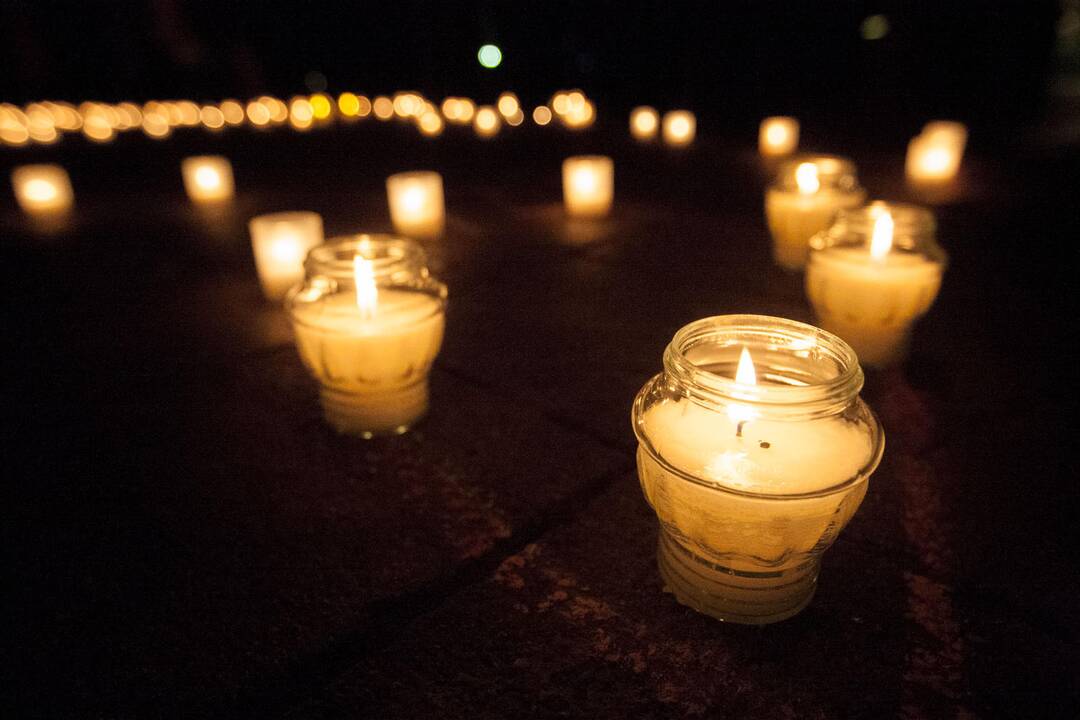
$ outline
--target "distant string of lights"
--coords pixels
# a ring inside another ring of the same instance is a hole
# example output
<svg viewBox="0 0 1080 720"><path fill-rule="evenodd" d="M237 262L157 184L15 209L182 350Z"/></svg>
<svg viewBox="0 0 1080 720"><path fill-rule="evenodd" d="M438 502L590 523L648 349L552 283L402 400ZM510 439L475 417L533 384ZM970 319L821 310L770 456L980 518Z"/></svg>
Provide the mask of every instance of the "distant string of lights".
<svg viewBox="0 0 1080 720"><path fill-rule="evenodd" d="M482 105L467 97L447 97L438 105L418 92L406 91L372 97L345 91L335 97L326 93L295 96L286 101L268 94L245 102L234 99L202 104L187 100L154 100L139 104L132 102L108 103L88 101L79 104L57 101L32 102L22 107L7 103L0 104L0 146L51 145L67 135L79 134L97 144L110 142L119 134L138 131L155 140L165 139L178 129L199 128L212 133L240 127L262 130L286 126L302 132L337 122L349 123L371 118L381 121L400 120L412 123L423 136L440 136L447 124L471 126L480 138L497 135L503 126L520 127L529 117L539 127L555 122L573 131L590 127L596 120L596 105L580 90L562 90L554 93L547 104L536 106L529 114L513 92L503 92L493 105Z"/></svg>

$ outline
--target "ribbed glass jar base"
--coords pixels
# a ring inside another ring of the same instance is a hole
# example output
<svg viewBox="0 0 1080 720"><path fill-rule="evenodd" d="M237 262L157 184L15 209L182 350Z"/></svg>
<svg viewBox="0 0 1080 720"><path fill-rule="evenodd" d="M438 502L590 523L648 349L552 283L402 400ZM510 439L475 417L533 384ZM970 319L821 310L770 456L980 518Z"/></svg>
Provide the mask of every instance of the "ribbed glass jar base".
<svg viewBox="0 0 1080 720"><path fill-rule="evenodd" d="M428 382L426 377L421 381L405 387L386 391L356 394L340 392L331 388L322 387L320 397L326 422L340 433L369 439L374 437L402 434L423 417L428 410Z"/></svg>
<svg viewBox="0 0 1080 720"><path fill-rule="evenodd" d="M754 572L727 568L695 553L667 531L660 529L658 545L658 567L663 580L678 602L696 611L726 622L757 625L782 621L799 613L811 600L814 594L820 565L815 558L796 566L782 569Z"/></svg>

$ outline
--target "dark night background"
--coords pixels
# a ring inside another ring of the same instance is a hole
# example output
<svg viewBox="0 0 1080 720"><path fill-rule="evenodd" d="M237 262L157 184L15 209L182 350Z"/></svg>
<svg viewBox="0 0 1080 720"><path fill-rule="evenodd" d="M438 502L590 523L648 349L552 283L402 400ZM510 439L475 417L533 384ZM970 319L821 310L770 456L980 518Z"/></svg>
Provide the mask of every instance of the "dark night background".
<svg viewBox="0 0 1080 720"><path fill-rule="evenodd" d="M180 128L160 142L131 131L99 146L73 132L52 146L0 147L0 321L6 344L2 386L6 613L0 715L16 718L288 717L457 718L1080 718L1080 585L1077 570L1076 272L1080 222L1080 0L1045 2L269 2L0 0L0 102L286 97L316 91L470 96L487 103L509 88L531 109L559 89L581 87L598 106L597 126L580 133L527 123L486 142L455 126L431 140L403 122L338 123L311 131ZM638 488L628 407L679 326L708 315L753 311L813 322L801 280L773 265L761 205L768 169L755 154L758 122L775 113L802 120L802 147L851 155L871 196L932 204L950 262L938 302L916 328L911 358L901 367L868 373L863 395L886 426L887 451L859 513L825 556L817 597L800 616L767 628L732 627L693 614L663 593L655 564L656 520ZM408 435L363 443L328 431L282 310L260 296L245 223L252 215L294 208L321 212L329 235L389 229L384 177L420 167L444 174L448 213L447 237L426 245L434 273L450 286L446 341L432 376L432 412ZM904 185L904 147L928 119L962 119L972 131L960 178L940 197ZM69 225L49 233L19 213L5 180L14 165L57 161L70 170L77 204ZM615 157L614 215L582 228L566 222L559 199L561 158L594 151ZM177 166L184 155L227 154L236 169L237 197L220 215L204 216L184 199ZM698 140L683 151L629 140L626 111L640 103L698 113ZM475 53L486 42L503 49L501 67L482 69ZM864 21L880 14L889 26L882 38L863 38Z"/></svg>

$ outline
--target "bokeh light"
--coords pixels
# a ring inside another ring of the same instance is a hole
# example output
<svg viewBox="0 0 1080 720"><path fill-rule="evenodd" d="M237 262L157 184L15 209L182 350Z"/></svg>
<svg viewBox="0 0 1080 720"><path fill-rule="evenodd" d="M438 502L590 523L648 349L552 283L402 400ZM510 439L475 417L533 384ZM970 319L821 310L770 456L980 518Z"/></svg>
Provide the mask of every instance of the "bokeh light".
<svg viewBox="0 0 1080 720"><path fill-rule="evenodd" d="M477 54L478 60L482 66L489 69L493 69L499 66L502 61L502 53L499 47L493 44L486 44L481 46Z"/></svg>
<svg viewBox="0 0 1080 720"><path fill-rule="evenodd" d="M552 111L545 105L540 105L533 110L532 117L535 124L541 126L546 126L552 121Z"/></svg>

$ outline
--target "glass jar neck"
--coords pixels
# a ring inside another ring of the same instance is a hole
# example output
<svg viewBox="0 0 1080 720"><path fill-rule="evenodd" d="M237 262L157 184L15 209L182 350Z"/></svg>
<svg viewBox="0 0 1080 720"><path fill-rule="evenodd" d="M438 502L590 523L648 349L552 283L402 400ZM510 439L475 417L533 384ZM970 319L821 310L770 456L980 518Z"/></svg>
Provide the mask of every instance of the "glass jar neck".
<svg viewBox="0 0 1080 720"><path fill-rule="evenodd" d="M946 261L946 254L936 241L936 221L933 213L926 208L912 204L881 201L875 201L863 207L839 210L833 223L827 230L810 240L811 247L817 251L833 247L844 247L869 248L872 242L877 222L884 213L888 213L892 219L891 247L893 252L923 255L929 259L942 263Z"/></svg>
<svg viewBox="0 0 1080 720"><path fill-rule="evenodd" d="M714 410L729 409L734 405L753 410L755 417L778 420L803 420L831 416L844 412L856 399L863 384L863 374L854 351L837 336L806 324L776 317L749 315L730 315L706 318L687 325L678 331L664 352L665 382L690 400ZM735 380L744 348L749 353L756 379L756 385Z"/></svg>
<svg viewBox="0 0 1080 720"><path fill-rule="evenodd" d="M818 154L820 155L799 155L780 166L774 184L778 189L800 192L816 192L829 189L847 192L860 190L855 164L848 158L832 155ZM807 174L807 165L814 167ZM814 190L806 188L808 181Z"/></svg>
<svg viewBox="0 0 1080 720"><path fill-rule="evenodd" d="M429 277L425 253L417 243L411 240L383 234L360 234L351 236L336 237L311 250L303 264L308 278L322 278L346 285L355 284L355 261L358 256L369 262L376 285L406 284Z"/></svg>

